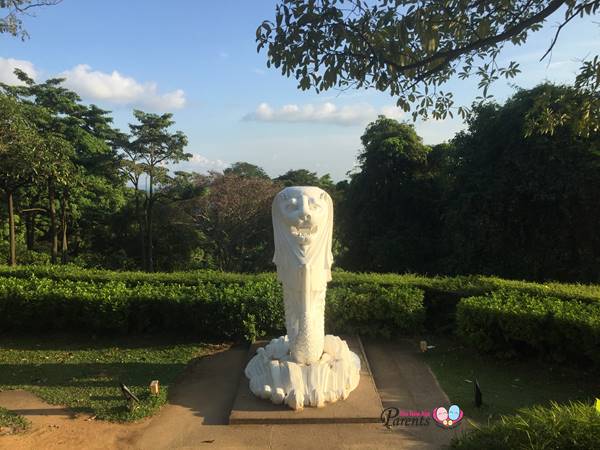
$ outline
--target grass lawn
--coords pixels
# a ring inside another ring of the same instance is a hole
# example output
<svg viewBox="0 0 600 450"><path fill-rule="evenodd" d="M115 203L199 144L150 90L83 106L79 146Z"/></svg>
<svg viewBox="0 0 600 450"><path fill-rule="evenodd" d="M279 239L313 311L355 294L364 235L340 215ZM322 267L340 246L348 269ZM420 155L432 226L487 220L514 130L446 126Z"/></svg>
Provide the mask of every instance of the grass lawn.
<svg viewBox="0 0 600 450"><path fill-rule="evenodd" d="M0 407L0 435L5 434L11 434L23 431L28 429L31 425L29 421L23 417L8 410L4 408Z"/></svg>
<svg viewBox="0 0 600 450"><path fill-rule="evenodd" d="M134 421L153 414L166 402L169 387L192 359L213 352L216 347L197 342L182 342L171 338L149 337L106 337L98 338L79 336L54 335L34 337L0 336L0 390L23 389L34 393L50 404L64 405L76 412L90 413L100 419L112 421ZM126 384L136 395L141 402L130 412L121 393L119 382ZM158 379L161 387L159 396L151 395L149 391L150 381ZM0 424L3 416L0 411Z"/></svg>
<svg viewBox="0 0 600 450"><path fill-rule="evenodd" d="M600 387L597 374L577 370L577 367L552 365L535 360L527 361L504 360L485 355L481 355L462 346L450 337L437 336L428 338L428 343L436 346L422 355L435 374L441 386L448 395L452 403L459 405L465 412L465 417L478 426L494 422L502 415L513 414L520 408L536 405L548 405L552 401L562 404L577 400L591 404L593 399L600 395ZM483 406L477 409L474 404L474 388L473 381L478 379L483 395Z"/></svg>

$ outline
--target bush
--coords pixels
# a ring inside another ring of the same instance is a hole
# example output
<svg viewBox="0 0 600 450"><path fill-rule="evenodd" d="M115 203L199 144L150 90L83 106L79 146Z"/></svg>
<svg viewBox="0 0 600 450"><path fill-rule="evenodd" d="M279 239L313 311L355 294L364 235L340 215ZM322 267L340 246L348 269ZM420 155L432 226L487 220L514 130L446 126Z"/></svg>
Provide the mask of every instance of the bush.
<svg viewBox="0 0 600 450"><path fill-rule="evenodd" d="M585 360L600 364L600 303L587 303L575 300L568 301L555 297L533 295L519 291L502 289L484 296L472 297L460 300L457 310L457 332L466 343L486 352L533 352L561 361L568 359L573 360Z"/></svg>
<svg viewBox="0 0 600 450"><path fill-rule="evenodd" d="M328 290L326 305L326 331L333 333L356 333L369 336L380 336L388 338L393 336L414 334L420 332L423 326L425 315L422 290L413 287L399 286L393 286L385 287L374 284L361 284L353 287L334 287Z"/></svg>
<svg viewBox="0 0 600 450"><path fill-rule="evenodd" d="M99 333L156 333L171 332L205 338L254 340L258 337L276 335L284 331L282 291L280 284L272 277L246 279L244 283L228 282L215 283L202 281L194 285L143 283L131 287L123 281L96 282L86 281L57 280L32 276L28 278L0 277L0 330L51 331L89 331ZM388 289L365 285L356 291L332 289L328 290L331 305L327 307L326 320L338 333L364 332L373 335L387 336L420 331L423 318L423 293L419 289L398 287Z"/></svg>
<svg viewBox="0 0 600 450"><path fill-rule="evenodd" d="M468 433L452 440L451 448L461 450L516 450L520 449L585 450L597 448L600 442L600 416L593 407L582 403L572 403L568 405L559 405L553 402L549 407L538 406L519 410L518 414L511 416L503 416L499 422Z"/></svg>

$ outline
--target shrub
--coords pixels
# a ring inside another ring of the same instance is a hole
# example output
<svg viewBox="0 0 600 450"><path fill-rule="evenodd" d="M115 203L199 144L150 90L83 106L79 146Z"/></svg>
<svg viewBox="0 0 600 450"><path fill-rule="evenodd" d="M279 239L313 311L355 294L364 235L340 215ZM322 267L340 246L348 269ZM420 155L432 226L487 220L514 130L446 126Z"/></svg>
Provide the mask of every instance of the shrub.
<svg viewBox="0 0 600 450"><path fill-rule="evenodd" d="M597 448L600 441L600 416L592 406L581 403L572 403L568 405L559 405L553 402L549 407L538 406L520 410L516 415L503 417L496 423L468 433L452 440L451 448L459 450L551 449L556 450L585 450Z"/></svg>
<svg viewBox="0 0 600 450"><path fill-rule="evenodd" d="M423 299L423 291L414 287L394 286L385 287L374 284L361 284L353 287L334 287L328 290L326 305L326 328L329 333L357 333L363 335L389 337L399 335L414 334L422 330L425 314Z"/></svg>
<svg viewBox="0 0 600 450"><path fill-rule="evenodd" d="M33 277L27 278L0 277L0 330L50 331L87 331L99 333L156 333L171 332L205 338L253 340L258 337L275 335L284 331L282 289L274 277L250 279L243 283L232 282L226 283L199 282L195 285L144 283L130 286L122 280L99 283L86 281L57 280ZM401 287L387 288L365 285L356 290L333 288L328 291L331 305L327 307L326 320L338 333L364 332L373 335L387 336L415 332L422 328L423 294L419 289Z"/></svg>
<svg viewBox="0 0 600 450"><path fill-rule="evenodd" d="M483 296L466 298L459 302L457 310L457 332L465 342L485 352L510 352L533 351L560 361L567 359L576 360L587 360L599 364L600 358L600 303L587 303L575 300L567 301L554 297L534 295L513 290L502 289Z"/></svg>

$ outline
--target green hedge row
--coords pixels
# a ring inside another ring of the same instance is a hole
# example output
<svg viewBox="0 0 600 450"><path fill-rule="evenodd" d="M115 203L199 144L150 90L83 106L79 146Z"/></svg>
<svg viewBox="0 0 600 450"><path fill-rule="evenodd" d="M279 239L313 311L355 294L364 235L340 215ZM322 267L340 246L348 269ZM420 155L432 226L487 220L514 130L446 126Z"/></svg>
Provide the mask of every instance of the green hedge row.
<svg viewBox="0 0 600 450"><path fill-rule="evenodd" d="M600 302L600 286L592 285L549 283L545 284L480 276L432 277L410 274L375 274L334 271L329 288L354 288L359 285L371 285L378 288L400 287L405 288L416 288L424 291L425 325L430 332L441 333L452 333L455 329L456 306L463 297L485 295L496 290L509 288L532 295L547 296L590 303ZM232 284L244 285L257 282L272 282L276 279L274 273L250 274L227 273L212 271L199 271L164 273L120 272L96 269L85 269L71 265L61 265L21 266L14 268L0 265L0 277L5 276L23 278L49 278L55 280L65 280L103 283L110 282L121 282L132 288L140 284L172 284L189 286L210 283L221 286Z"/></svg>
<svg viewBox="0 0 600 450"><path fill-rule="evenodd" d="M593 406L577 402L566 405L560 405L553 403L548 407L540 406L519 410L518 414L504 417L499 421L491 425L483 427L453 439L451 448L458 450L501 450L512 449L585 450L596 449L600 447L600 416Z"/></svg>
<svg viewBox="0 0 600 450"><path fill-rule="evenodd" d="M357 273L339 271L334 271L330 287L363 284L375 284L383 286L412 286L431 293L460 298L485 294L498 289L509 288L536 295L545 295L588 302L600 302L600 285L591 285L552 283L537 283L483 276L430 277L411 274L401 274ZM24 278L34 277L61 280L107 282L119 281L131 286L142 283L195 285L202 282L210 282L215 284L242 283L271 280L276 276L272 273L250 274L243 274L212 271L196 271L164 273L129 272L125 271L121 272L97 269L85 269L71 265L58 265L18 266L13 268L0 264L0 277L6 276Z"/></svg>
<svg viewBox="0 0 600 450"><path fill-rule="evenodd" d="M274 278L237 283L219 284L205 282L190 286L171 284L141 283L131 287L121 280L100 283L42 278L0 277L0 330L52 331L86 331L100 333L136 333L173 332L205 338L254 340L259 337L276 335L284 331L282 292L279 284ZM327 332L344 333L360 333L381 336L418 333L422 329L424 317L423 292L416 288L401 286L356 285L353 289L333 288L328 290L326 314Z"/></svg>
<svg viewBox="0 0 600 450"><path fill-rule="evenodd" d="M514 290L502 289L483 296L466 298L460 301L457 308L457 334L468 344L484 352L534 352L560 361L567 360L588 360L600 366L600 303L587 303L575 300L568 301L555 297L534 295Z"/></svg>

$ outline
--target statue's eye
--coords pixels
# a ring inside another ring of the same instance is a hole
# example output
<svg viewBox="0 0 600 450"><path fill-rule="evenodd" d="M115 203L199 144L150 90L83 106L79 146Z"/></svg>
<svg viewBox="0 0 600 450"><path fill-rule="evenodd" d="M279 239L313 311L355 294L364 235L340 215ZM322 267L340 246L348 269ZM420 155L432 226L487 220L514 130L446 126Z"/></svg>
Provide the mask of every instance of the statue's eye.
<svg viewBox="0 0 600 450"><path fill-rule="evenodd" d="M310 208L314 210L317 210L321 208L321 205L314 200L312 198L309 203L310 204Z"/></svg>
<svg viewBox="0 0 600 450"><path fill-rule="evenodd" d="M297 204L298 202L296 198L291 198L286 207L288 210L292 210L296 209Z"/></svg>

